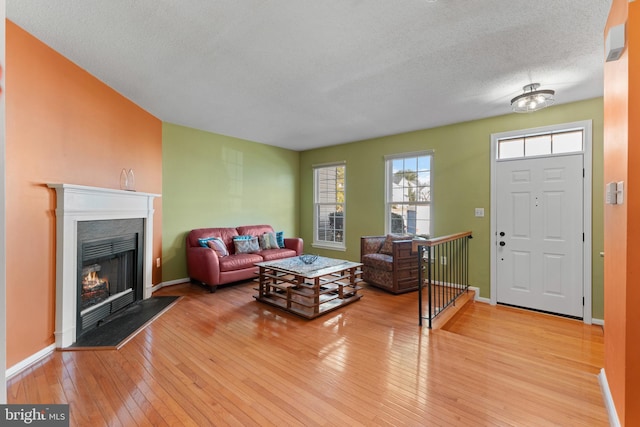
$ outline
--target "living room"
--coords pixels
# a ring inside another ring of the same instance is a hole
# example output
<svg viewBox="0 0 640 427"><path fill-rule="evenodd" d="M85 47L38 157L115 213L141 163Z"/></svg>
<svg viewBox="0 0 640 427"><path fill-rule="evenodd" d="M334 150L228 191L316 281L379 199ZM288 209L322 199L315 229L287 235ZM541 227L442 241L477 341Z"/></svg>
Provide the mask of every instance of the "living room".
<svg viewBox="0 0 640 427"><path fill-rule="evenodd" d="M420 151L426 146L437 154L433 177L435 236L466 230L473 230L469 272L472 284L479 289L480 298L490 298L490 249L492 240L488 217L476 218L472 212L479 207L490 210L490 142L493 133L587 120L592 122L593 175L592 200L592 319L605 322L605 265L600 253L605 249L605 210L604 205L606 96L554 106L534 114L520 115L510 114L332 146L299 151L290 150L161 121L79 67L13 23L6 20L6 166L7 311L6 365L12 375L52 349L55 317L55 193L46 186L50 183L68 183L116 189L122 168L134 169L136 191L161 194L155 201L152 282L157 288L187 281L184 235L193 228L263 223L305 240L305 250L323 255L359 260L359 236L384 232L384 155ZM341 161L348 165L348 203L346 251L337 252L306 246L313 241L312 165Z"/></svg>

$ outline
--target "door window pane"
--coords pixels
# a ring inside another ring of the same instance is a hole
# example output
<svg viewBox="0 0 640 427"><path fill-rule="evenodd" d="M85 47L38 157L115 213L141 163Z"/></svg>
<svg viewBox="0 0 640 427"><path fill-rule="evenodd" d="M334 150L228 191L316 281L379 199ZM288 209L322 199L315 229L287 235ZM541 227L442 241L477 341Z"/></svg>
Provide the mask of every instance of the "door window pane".
<svg viewBox="0 0 640 427"><path fill-rule="evenodd" d="M498 158L501 159L524 157L524 138L519 138L517 139L501 140L498 144Z"/></svg>
<svg viewBox="0 0 640 427"><path fill-rule="evenodd" d="M531 156L546 155L551 154L551 135L547 134L548 135L541 135L533 137L529 137L525 139L525 156L527 157Z"/></svg>
<svg viewBox="0 0 640 427"><path fill-rule="evenodd" d="M504 159L521 158L537 156L546 156L566 153L583 152L583 130L552 133L503 139L498 141L497 154L497 159Z"/></svg>
<svg viewBox="0 0 640 427"><path fill-rule="evenodd" d="M581 152L583 149L583 133L580 129L580 131L569 132L556 134L553 135L553 153L557 154L560 153Z"/></svg>

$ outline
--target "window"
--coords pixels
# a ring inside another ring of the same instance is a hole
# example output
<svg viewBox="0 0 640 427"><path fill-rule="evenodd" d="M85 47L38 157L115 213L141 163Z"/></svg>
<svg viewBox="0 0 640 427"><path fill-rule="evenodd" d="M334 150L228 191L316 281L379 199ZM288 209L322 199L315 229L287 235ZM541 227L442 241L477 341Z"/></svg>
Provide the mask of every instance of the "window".
<svg viewBox="0 0 640 427"><path fill-rule="evenodd" d="M431 236L431 174L432 152L421 152L390 156L385 157L386 167L386 227L387 233L404 233L427 236Z"/></svg>
<svg viewBox="0 0 640 427"><path fill-rule="evenodd" d="M583 129L552 133L548 133L508 138L498 140L498 159L506 159L553 155L569 153L578 153L583 151Z"/></svg>
<svg viewBox="0 0 640 427"><path fill-rule="evenodd" d="M345 249L345 228L344 230L346 212L345 205L345 177L346 167L344 163L314 166L314 246L330 248L331 249Z"/></svg>

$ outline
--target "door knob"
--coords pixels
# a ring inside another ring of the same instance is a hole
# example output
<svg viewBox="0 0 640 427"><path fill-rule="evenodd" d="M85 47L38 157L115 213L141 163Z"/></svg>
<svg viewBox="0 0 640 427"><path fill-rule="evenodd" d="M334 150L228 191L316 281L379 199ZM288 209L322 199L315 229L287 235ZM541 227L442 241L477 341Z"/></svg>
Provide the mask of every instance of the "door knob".
<svg viewBox="0 0 640 427"><path fill-rule="evenodd" d="M505 235L505 232L501 232L498 234L502 237L506 236Z"/></svg>
<svg viewBox="0 0 640 427"><path fill-rule="evenodd" d="M500 241L499 244L500 246L504 246L507 244L503 241Z"/></svg>

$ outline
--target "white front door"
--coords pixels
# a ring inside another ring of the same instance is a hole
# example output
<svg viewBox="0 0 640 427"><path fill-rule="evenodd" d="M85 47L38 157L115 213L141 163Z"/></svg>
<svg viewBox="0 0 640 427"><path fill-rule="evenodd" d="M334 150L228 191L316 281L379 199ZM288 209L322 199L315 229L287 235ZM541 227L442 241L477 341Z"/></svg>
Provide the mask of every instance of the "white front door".
<svg viewBox="0 0 640 427"><path fill-rule="evenodd" d="M498 161L496 167L497 232L496 259L497 302L583 318L583 181L583 155L574 155L504 161Z"/></svg>

